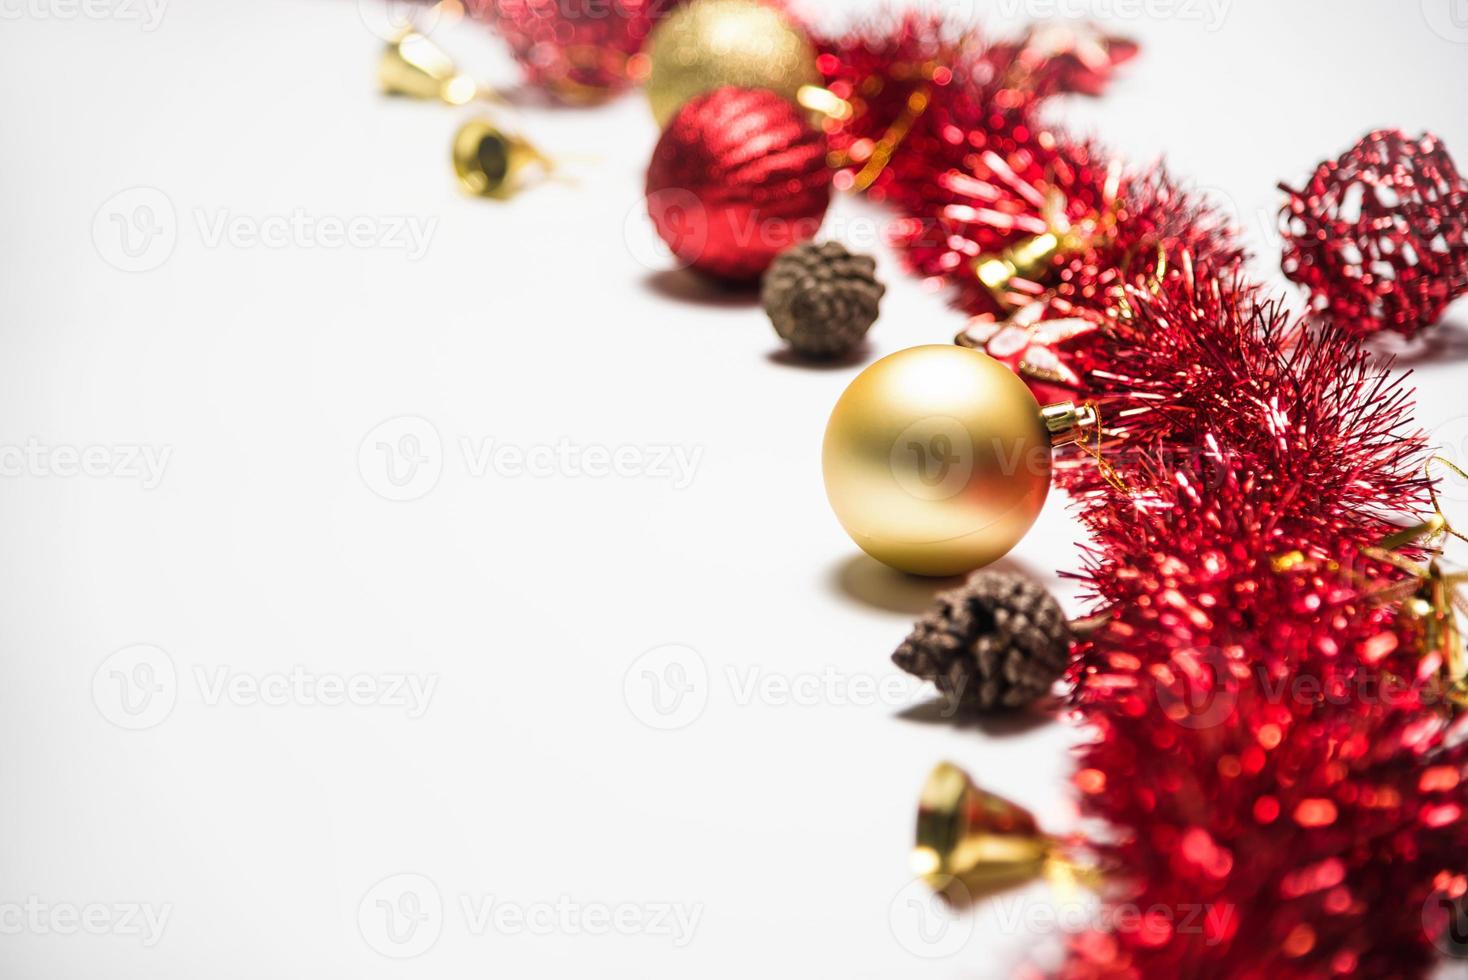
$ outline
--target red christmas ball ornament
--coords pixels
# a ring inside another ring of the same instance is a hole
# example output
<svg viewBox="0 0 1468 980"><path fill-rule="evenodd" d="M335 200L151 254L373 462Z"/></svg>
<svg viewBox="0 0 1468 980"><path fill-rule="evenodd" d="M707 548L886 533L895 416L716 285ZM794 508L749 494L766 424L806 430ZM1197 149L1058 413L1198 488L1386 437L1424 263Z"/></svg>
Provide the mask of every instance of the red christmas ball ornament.
<svg viewBox="0 0 1468 980"><path fill-rule="evenodd" d="M1468 186L1439 140L1429 133L1412 140L1396 129L1372 132L1337 160L1322 163L1302 190L1279 185L1290 197L1280 217L1286 244L1283 265L1286 275L1310 289L1313 308L1345 329L1360 336L1387 329L1409 336L1437 321L1448 304L1468 290Z"/></svg>
<svg viewBox="0 0 1468 980"><path fill-rule="evenodd" d="M768 90L724 87L688 101L669 124L655 149L646 179L647 207L656 230L681 263L727 281L745 282L757 279L781 251L816 236L831 198L831 174L826 164L824 140L811 126L801 108Z"/></svg>
<svg viewBox="0 0 1468 980"><path fill-rule="evenodd" d="M507 43L530 83L567 102L581 103L596 101L630 85L633 61L657 20L677 7L680 0L468 0L469 13L485 20Z"/></svg>

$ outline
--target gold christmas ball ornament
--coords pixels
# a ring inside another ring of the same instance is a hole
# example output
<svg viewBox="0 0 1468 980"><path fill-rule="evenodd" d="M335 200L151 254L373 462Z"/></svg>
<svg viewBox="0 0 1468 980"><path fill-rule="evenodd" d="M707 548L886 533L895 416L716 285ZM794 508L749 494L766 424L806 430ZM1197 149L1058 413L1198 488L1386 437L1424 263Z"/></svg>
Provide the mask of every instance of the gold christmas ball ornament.
<svg viewBox="0 0 1468 980"><path fill-rule="evenodd" d="M1052 446L1072 438L1081 426L1095 423L1094 411L1067 403L1043 408L1023 382L998 361L980 351L949 345L928 345L901 350L868 366L849 385L833 410L824 438L823 467L828 500L845 530L866 553L893 568L920 575L941 576L965 573L997 560L1013 548L1038 518L1051 484Z"/></svg>
<svg viewBox="0 0 1468 980"><path fill-rule="evenodd" d="M796 102L802 87L819 85L821 78L816 66L816 52L807 35L781 12L756 0L693 0L666 17L651 34L646 50L648 64L645 88L657 124L665 127L685 102L698 95L727 85L770 89Z"/></svg>

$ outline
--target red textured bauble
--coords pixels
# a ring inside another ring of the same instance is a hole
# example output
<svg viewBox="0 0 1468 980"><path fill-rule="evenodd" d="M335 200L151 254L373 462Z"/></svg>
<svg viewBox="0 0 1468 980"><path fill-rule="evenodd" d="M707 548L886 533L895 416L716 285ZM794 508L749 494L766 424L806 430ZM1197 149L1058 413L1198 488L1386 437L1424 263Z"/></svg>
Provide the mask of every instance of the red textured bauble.
<svg viewBox="0 0 1468 980"><path fill-rule="evenodd" d="M1409 336L1437 321L1450 301L1468 292L1468 185L1437 138L1428 133L1412 140L1396 129L1371 132L1338 160L1322 163L1301 191L1280 185L1290 195L1281 217L1285 239L1284 272L1310 290L1314 308L1348 331L1360 336L1389 329Z"/></svg>
<svg viewBox="0 0 1468 980"><path fill-rule="evenodd" d="M801 108L768 90L723 87L689 101L672 120L656 146L646 179L647 207L656 231L681 263L719 278L743 283L757 279L781 251L816 236L831 198L831 173L826 164L824 139L809 124Z"/></svg>
<svg viewBox="0 0 1468 980"><path fill-rule="evenodd" d="M467 0L470 13L487 21L509 46L530 83L569 103L594 102L630 85L630 65L657 21L677 7L682 0Z"/></svg>

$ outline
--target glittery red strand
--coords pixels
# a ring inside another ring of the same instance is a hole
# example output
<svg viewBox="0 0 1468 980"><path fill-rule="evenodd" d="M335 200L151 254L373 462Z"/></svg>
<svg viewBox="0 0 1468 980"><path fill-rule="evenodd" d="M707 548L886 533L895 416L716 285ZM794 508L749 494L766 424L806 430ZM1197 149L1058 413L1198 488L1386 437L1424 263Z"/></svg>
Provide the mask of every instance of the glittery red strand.
<svg viewBox="0 0 1468 980"><path fill-rule="evenodd" d="M1117 837L1107 851L1119 870L1113 899L1151 912L1133 926L1079 937L1064 976L1328 977L1422 975L1435 957L1423 920L1441 875L1462 869L1465 753L1434 678L1422 675L1410 628L1391 605L1370 596L1401 573L1362 555L1389 530L1392 513L1422 505L1421 441L1406 430L1407 392L1337 331L1304 331L1242 284L1213 279L1153 292L1131 290L1129 317L1111 327L1113 359L1096 374L1101 396L1124 421L1111 460L1128 491L1120 494L1090 466L1069 463L1062 472L1093 538L1085 583L1113 622L1077 650L1075 704L1097 735L1082 751L1077 781L1087 813L1104 819Z"/></svg>
<svg viewBox="0 0 1468 980"><path fill-rule="evenodd" d="M873 93L831 144L858 168L919 86L928 104L872 188L901 213L896 240L916 272L954 286L958 306L981 318L1002 319L1028 298L1043 304L1045 315L1079 317L1098 325L1055 350L1074 379L1073 394L1099 400L1107 423L1104 473L1084 454L1064 459L1059 472L1093 538L1083 579L1109 625L1078 648L1073 674L1077 715L1096 735L1082 751L1076 781L1087 815L1103 819L1115 874L1106 899L1139 915L1076 938L1063 977L1422 976L1435 961L1433 909L1464 891L1465 722L1454 723L1399 606L1374 595L1403 574L1362 554L1425 502L1421 438L1408 430L1409 392L1387 371L1373 367L1351 338L1358 321L1328 327L1292 320L1239 275L1240 247L1228 222L1157 169L1119 175L1100 149L1068 139L1036 118L1047 85L1009 85L995 66L1004 53L970 33L943 49L940 26L906 19L883 38L864 32L826 43L821 70L846 92ZM1068 224L1090 219L1104 230L999 293L977 282L973 263L1054 226L1056 197ZM1422 173L1447 174L1451 164L1434 158Z"/></svg>

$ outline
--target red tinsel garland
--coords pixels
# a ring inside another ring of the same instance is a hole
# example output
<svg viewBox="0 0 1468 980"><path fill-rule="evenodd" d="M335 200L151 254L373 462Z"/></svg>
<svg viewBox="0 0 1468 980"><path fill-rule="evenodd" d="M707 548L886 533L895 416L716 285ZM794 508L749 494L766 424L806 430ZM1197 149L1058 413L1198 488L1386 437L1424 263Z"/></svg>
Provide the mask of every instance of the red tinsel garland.
<svg viewBox="0 0 1468 980"><path fill-rule="evenodd" d="M1044 317L1080 317L1096 325L1059 350L1077 397L1095 397L1108 421L1104 469L1082 454L1063 463L1061 475L1094 539L1086 579L1110 625L1077 650L1075 704L1097 738L1083 750L1077 781L1087 814L1105 819L1116 839L1105 848L1118 869L1108 897L1145 911L1138 923L1077 938L1064 976L1421 976L1435 958L1423 903L1447 882L1461 896L1468 832L1458 826L1468 795L1462 734L1434 679L1412 622L1376 591L1403 574L1362 554L1425 503L1421 439L1406 431L1407 392L1369 362L1346 333L1290 320L1240 277L1235 232L1204 203L1192 200L1161 171L1124 174L1094 145L1073 142L1034 116L1045 90L999 85L986 69L997 55L973 36L914 84L910 67L935 47L908 20L883 46L865 33L826 42L822 70L854 91L921 88L924 109L871 185L903 214L898 241L915 270L956 285L958 305L981 318L1002 319L1028 299L1040 301ZM978 282L979 260L1084 221L1092 226L997 288ZM878 144L894 113L887 104L832 138L838 152Z"/></svg>
<svg viewBox="0 0 1468 980"><path fill-rule="evenodd" d="M1422 914L1439 874L1463 868L1464 750L1450 734L1449 709L1404 618L1371 593L1400 574L1362 555L1391 529L1390 513L1422 504L1421 441L1403 432L1408 394L1338 332L1304 330L1244 289L1213 279L1152 292L1131 289L1127 314L1107 328L1114 356L1092 375L1110 412L1127 420L1110 481L1090 466L1070 465L1062 478L1076 493L1094 544L1086 581L1113 621L1079 650L1074 669L1077 707L1098 735L1083 751L1077 780L1087 810L1124 834L1112 849L1126 901L1158 914L1136 928L1080 938L1066 976L1410 976L1422 973L1433 959Z"/></svg>
<svg viewBox="0 0 1468 980"><path fill-rule="evenodd" d="M900 215L891 237L915 273L952 284L961 310L997 320L1030 299L1051 296L1105 308L1106 289L1120 277L1143 277L1187 249L1199 263L1227 264L1241 256L1234 228L1176 185L1160 169L1129 175L1094 144L1070 140L1037 117L1046 98L1069 91L1069 70L1082 43L1119 53L1088 79L1087 91L1100 90L1112 67L1136 50L1124 40L1080 34L1069 46L1020 42L988 45L976 29L957 30L936 19L909 15L892 24L822 41L820 65L832 91L853 102L854 118L827 124L833 157L848 164L837 174L837 186L870 186L869 195L893 206ZM1067 236L1072 243L996 289L985 285L974 273L975 262L1020 246L1047 232Z"/></svg>

